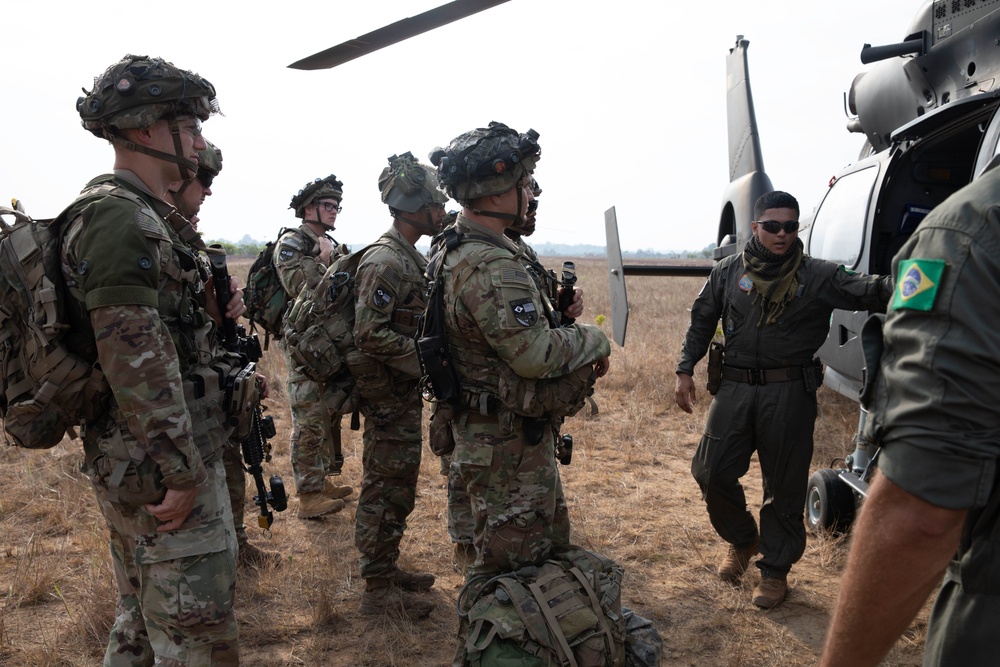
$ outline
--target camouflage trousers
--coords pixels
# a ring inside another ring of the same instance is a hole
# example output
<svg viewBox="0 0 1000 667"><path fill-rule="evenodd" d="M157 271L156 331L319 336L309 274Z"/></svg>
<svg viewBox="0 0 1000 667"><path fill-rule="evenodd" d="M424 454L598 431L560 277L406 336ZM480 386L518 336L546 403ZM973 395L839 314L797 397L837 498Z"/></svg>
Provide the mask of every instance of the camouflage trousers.
<svg viewBox="0 0 1000 667"><path fill-rule="evenodd" d="M186 667L239 664L239 643L237 623L233 607L236 581L236 543L222 459L206 464L208 478L201 486L192 512L179 530L157 533L158 521L142 507L125 506L111 501L105 488L92 480L93 488L110 533L110 549L119 598L104 661L106 667L144 667L155 664L167 667Z"/></svg>
<svg viewBox="0 0 1000 667"><path fill-rule="evenodd" d="M366 413L363 437L363 478L357 506L355 543L360 552L360 572L364 579L390 578L396 568L400 544L406 525L406 520L414 508L417 483L421 459L422 439L421 421L422 415L422 403L419 399L392 408L399 415L386 426L377 426L371 415Z"/></svg>
<svg viewBox="0 0 1000 667"><path fill-rule="evenodd" d="M247 542L248 538L245 523L245 514L247 479L247 475L243 467L241 447L240 442L230 441L223 451L223 462L225 470L226 484L230 501L237 544L241 545Z"/></svg>
<svg viewBox="0 0 1000 667"><path fill-rule="evenodd" d="M288 371L287 393L292 415L293 427L290 439L290 456L296 490L298 494L319 492L323 490L326 476L340 472L334 469L334 451L340 447L340 419L332 417L324 399L322 385L294 371Z"/></svg>
<svg viewBox="0 0 1000 667"><path fill-rule="evenodd" d="M545 429L542 441L537 444L529 444L524 435L521 418L515 418L511 432L503 433L497 416L485 417L473 412L467 412L452 423L456 444L452 457L452 467L456 467L470 499L472 515L475 521L474 538L478 558L469 571L469 576L515 570L525 565L539 563L547 557L552 547L569 543L570 527L568 511L555 460L555 435L552 429Z"/></svg>
<svg viewBox="0 0 1000 667"><path fill-rule="evenodd" d="M475 523L470 498L467 492L458 465L452 465L452 455L440 456L441 474L447 476L447 504L448 532L453 543L470 544L474 543Z"/></svg>

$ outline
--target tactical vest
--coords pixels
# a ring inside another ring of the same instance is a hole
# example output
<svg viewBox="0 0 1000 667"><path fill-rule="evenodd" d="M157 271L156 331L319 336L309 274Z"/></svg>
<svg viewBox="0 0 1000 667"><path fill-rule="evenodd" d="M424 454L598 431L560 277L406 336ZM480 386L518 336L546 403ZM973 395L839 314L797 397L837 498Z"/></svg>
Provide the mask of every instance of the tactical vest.
<svg viewBox="0 0 1000 667"><path fill-rule="evenodd" d="M226 382L239 368L238 358L229 355L219 346L217 324L207 313L205 285L208 275L191 242L198 238L188 222L172 211L163 216L151 207L144 207L136 214L136 223L152 248L150 261L158 265L158 314L169 332L177 353L186 406L192 421L192 439L206 462L218 455L233 429L226 420ZM84 439L88 462L96 468L98 475L115 497L121 483L121 502L138 504L161 492L147 479L159 472L128 432L126 421L113 401L109 414L96 429L86 428ZM73 211L64 237L63 263L70 295L70 316L77 334L74 339L78 344L89 336L86 350L96 359L93 331L85 304L85 296L79 286L78 259L74 253L84 225L82 208ZM109 176L93 184L98 193L121 187ZM132 482L144 488L137 491L127 486ZM92 187L83 193L93 196Z"/></svg>

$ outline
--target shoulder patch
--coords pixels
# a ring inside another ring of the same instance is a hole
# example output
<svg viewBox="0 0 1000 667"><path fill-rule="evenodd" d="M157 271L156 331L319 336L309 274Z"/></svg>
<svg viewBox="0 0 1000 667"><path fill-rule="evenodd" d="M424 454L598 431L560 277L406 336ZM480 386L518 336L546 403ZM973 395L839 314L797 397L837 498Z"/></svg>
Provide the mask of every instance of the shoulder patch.
<svg viewBox="0 0 1000 667"><path fill-rule="evenodd" d="M523 269L512 267L502 267L500 273L500 277L503 284L512 284L530 286L531 284L530 278L528 272Z"/></svg>
<svg viewBox="0 0 1000 667"><path fill-rule="evenodd" d="M372 296L373 305L378 308L383 309L387 307L391 302L393 298L392 294L384 287L380 285L375 290Z"/></svg>
<svg viewBox="0 0 1000 667"><path fill-rule="evenodd" d="M899 276L891 306L893 310L907 309L923 311L929 311L933 309L945 266L945 260L939 259L910 259L900 261Z"/></svg>
<svg viewBox="0 0 1000 667"><path fill-rule="evenodd" d="M278 256L279 260L284 261L288 261L292 259L296 254L295 250L283 247L279 250Z"/></svg>
<svg viewBox="0 0 1000 667"><path fill-rule="evenodd" d="M535 324L538 318L538 312L531 298L514 299L508 302L515 320L524 327L529 327Z"/></svg>
<svg viewBox="0 0 1000 667"><path fill-rule="evenodd" d="M287 247L297 251L303 251L305 245L302 238L296 233L284 234L279 241L279 246L283 248Z"/></svg>
<svg viewBox="0 0 1000 667"><path fill-rule="evenodd" d="M394 289L398 289L401 282L401 276L392 266L384 265L382 276L390 285Z"/></svg>
<svg viewBox="0 0 1000 667"><path fill-rule="evenodd" d="M134 216L136 224L142 232L147 238L154 238L164 240L169 239L163 226L156 218L151 210L146 208L136 208Z"/></svg>

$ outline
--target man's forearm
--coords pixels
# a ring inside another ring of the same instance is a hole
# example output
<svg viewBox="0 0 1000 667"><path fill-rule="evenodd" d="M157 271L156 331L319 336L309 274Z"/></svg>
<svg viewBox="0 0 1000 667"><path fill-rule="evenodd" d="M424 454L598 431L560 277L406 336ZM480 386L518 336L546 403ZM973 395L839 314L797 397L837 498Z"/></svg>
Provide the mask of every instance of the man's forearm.
<svg viewBox="0 0 1000 667"><path fill-rule="evenodd" d="M847 567L844 574L820 667L877 665L909 625L929 596L940 583L941 577L957 548L966 514L965 510L946 510L921 500L881 476L876 479L854 531Z"/></svg>

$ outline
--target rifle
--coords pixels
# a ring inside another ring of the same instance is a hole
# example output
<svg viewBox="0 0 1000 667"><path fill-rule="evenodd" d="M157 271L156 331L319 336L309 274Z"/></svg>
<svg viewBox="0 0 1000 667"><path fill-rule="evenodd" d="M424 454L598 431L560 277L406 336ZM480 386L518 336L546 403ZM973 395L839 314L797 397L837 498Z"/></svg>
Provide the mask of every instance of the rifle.
<svg viewBox="0 0 1000 667"><path fill-rule="evenodd" d="M574 293L574 287L577 281L574 262L570 261L564 261L562 269L562 278L561 283L562 291L559 296L558 303L558 307L561 317L561 326L569 326L575 322L575 318L567 317L563 312L572 305Z"/></svg>
<svg viewBox="0 0 1000 667"><path fill-rule="evenodd" d="M232 319L225 317L226 308L230 300L229 286L230 282L225 252L208 255L215 286L216 301L222 315L224 344L227 350L239 354L243 367L227 383L227 397L249 396L252 402L249 433L240 440L245 471L253 477L257 490L253 500L260 509L259 526L267 532L273 522L273 515L268 506L279 513L287 508L287 496L281 476L275 475L270 476L270 491L264 480L262 463L271 460L269 439L275 437L276 433L272 417L261 415L267 409L261 403L257 389L256 364L263 355L257 335L246 335L245 330ZM230 419L238 422L237 412L232 410ZM222 250L221 244L212 244L209 248Z"/></svg>

